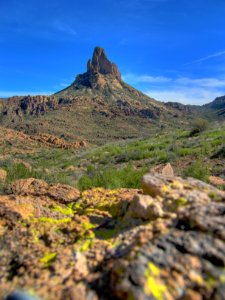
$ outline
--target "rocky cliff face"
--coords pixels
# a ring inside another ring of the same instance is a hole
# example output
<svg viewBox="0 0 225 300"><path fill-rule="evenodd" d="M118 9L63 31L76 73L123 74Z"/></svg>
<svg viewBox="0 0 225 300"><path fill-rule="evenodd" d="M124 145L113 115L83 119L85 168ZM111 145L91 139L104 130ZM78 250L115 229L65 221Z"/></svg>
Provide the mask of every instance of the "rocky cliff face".
<svg viewBox="0 0 225 300"><path fill-rule="evenodd" d="M107 57L103 48L97 47L95 47L93 55L92 60L89 60L87 66L87 73L91 75L94 74L99 73L104 75L109 74L118 79L119 80L121 80L121 75L116 65L115 64L110 62Z"/></svg>
<svg viewBox="0 0 225 300"><path fill-rule="evenodd" d="M64 105L70 105L73 101L70 97L62 98L54 96L25 96L23 97L14 97L3 100L0 100L0 119L4 120L9 123L15 123L22 120L26 116L37 116L45 114L48 110L54 110Z"/></svg>
<svg viewBox="0 0 225 300"><path fill-rule="evenodd" d="M88 60L87 67L87 72L83 74L78 75L75 81L72 85L58 94L67 94L72 93L74 94L76 90L84 89L87 88L94 89L101 92L108 87L114 89L122 88L121 83L122 83L121 76L120 72L115 64L109 61L103 48L95 47L93 55L92 60Z"/></svg>

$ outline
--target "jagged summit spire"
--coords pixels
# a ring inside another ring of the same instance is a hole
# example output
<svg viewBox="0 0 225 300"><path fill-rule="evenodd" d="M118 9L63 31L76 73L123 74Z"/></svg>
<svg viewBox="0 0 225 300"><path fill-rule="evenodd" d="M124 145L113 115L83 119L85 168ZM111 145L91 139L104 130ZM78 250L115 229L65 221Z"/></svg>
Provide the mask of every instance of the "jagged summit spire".
<svg viewBox="0 0 225 300"><path fill-rule="evenodd" d="M92 59L89 59L87 65L87 71L84 73L77 76L75 80L70 86L59 92L56 94L67 95L79 95L83 94L88 93L88 95L93 94L110 94L114 93L119 90L123 89L124 83L122 80L121 75L115 63L113 63L108 59L104 49L98 46L94 50L92 57Z"/></svg>
<svg viewBox="0 0 225 300"><path fill-rule="evenodd" d="M104 49L100 47L95 47L92 58L88 60L87 67L87 72L84 73L77 76L76 79L72 85L62 91L64 93L70 93L72 87L72 93L79 91L83 89L91 88L93 90L101 91L107 87L112 88L116 88L120 87L122 82L121 75L115 63L110 62L106 54Z"/></svg>
<svg viewBox="0 0 225 300"><path fill-rule="evenodd" d="M117 79L121 80L121 75L116 65L115 64L110 62L107 57L104 49L100 47L95 47L92 58L92 60L89 60L87 66L87 71L89 74L98 73L102 74L103 75L110 74L117 78Z"/></svg>

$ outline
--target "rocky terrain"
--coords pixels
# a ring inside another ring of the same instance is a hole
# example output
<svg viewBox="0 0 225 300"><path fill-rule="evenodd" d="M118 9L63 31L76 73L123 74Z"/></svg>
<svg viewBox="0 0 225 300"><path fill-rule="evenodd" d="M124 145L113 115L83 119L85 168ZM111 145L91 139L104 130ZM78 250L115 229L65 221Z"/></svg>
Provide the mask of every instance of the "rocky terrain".
<svg viewBox="0 0 225 300"><path fill-rule="evenodd" d="M41 180L33 179L18 180L7 187L4 194L0 198L0 209L1 219L0 230L1 236L0 245L1 253L0 292L1 298L11 291L21 289L33 295L37 295L43 299L187 299L224 299L225 287L225 218L225 193L213 187L197 180L162 175L158 173L149 173L142 178L142 189L138 190L127 189L109 190L97 188L82 192L67 185L50 185Z"/></svg>
<svg viewBox="0 0 225 300"><path fill-rule="evenodd" d="M3 127L0 127L0 134L1 148L4 148L4 146L10 146L11 150L10 152L15 154L16 150L16 148L19 152L20 150L24 153L26 146L32 153L32 151L41 146L47 146L56 148L69 149L78 149L82 147L86 147L87 143L84 141L79 141L72 143L67 142L65 139L54 136L48 134L32 135L28 135L22 132Z"/></svg>

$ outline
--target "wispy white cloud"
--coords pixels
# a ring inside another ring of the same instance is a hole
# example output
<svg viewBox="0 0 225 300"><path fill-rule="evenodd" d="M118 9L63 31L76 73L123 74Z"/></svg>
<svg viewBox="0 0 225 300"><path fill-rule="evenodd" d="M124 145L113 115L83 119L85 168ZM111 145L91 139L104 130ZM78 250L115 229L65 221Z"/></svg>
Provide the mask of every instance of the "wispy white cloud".
<svg viewBox="0 0 225 300"><path fill-rule="evenodd" d="M58 20L53 23L54 30L55 28L58 31L62 32L62 33L70 35L75 36L77 35L77 31L70 25L61 21L58 21Z"/></svg>
<svg viewBox="0 0 225 300"><path fill-rule="evenodd" d="M201 58L185 64L186 65L191 65L197 63L203 62L213 58L219 57L225 55L225 51L219 51L221 52L217 52Z"/></svg>
<svg viewBox="0 0 225 300"><path fill-rule="evenodd" d="M205 87L217 88L220 87L225 87L225 79L209 78L203 78L195 79L185 77L179 78L173 81L176 83L182 85L194 86Z"/></svg>
<svg viewBox="0 0 225 300"><path fill-rule="evenodd" d="M151 97L161 101L168 102L179 102L185 104L201 105L210 102L220 95L217 90L207 90L203 88L196 88L178 87L175 87L166 89L162 90L157 90L151 89L144 91L144 93Z"/></svg>
<svg viewBox="0 0 225 300"><path fill-rule="evenodd" d="M142 75L139 76L131 73L129 73L122 76L124 81L129 81L129 82L134 84L141 83L164 83L172 81L172 79L167 77L162 76L158 76Z"/></svg>
<svg viewBox="0 0 225 300"><path fill-rule="evenodd" d="M166 77L162 76L142 75L128 74L123 76L124 80L140 89L145 93L150 96L154 98L162 101L166 101L181 102L187 104L203 104L211 101L217 97L225 94L225 78L200 78L178 77Z"/></svg>

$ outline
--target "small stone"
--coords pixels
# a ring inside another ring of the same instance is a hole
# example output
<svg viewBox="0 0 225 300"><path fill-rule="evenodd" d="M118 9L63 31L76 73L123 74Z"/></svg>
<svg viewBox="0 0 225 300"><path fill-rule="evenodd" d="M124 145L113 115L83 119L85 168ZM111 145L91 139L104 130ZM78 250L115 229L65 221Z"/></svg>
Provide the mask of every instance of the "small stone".
<svg viewBox="0 0 225 300"><path fill-rule="evenodd" d="M127 213L126 218L131 217L138 218L146 220L151 219L155 219L159 217L162 217L164 213L163 212L161 205L159 202L154 202L153 198L147 195L135 195L132 202L131 203Z"/></svg>
<svg viewBox="0 0 225 300"><path fill-rule="evenodd" d="M155 166L148 171L152 174L158 174L169 177L174 177L174 171L170 163L166 163L168 164L160 164L156 166Z"/></svg>
<svg viewBox="0 0 225 300"><path fill-rule="evenodd" d="M163 176L174 177L174 171L170 163L167 163L162 170L162 174Z"/></svg>

